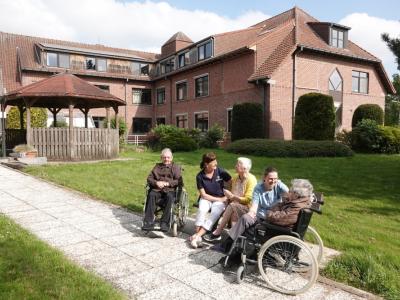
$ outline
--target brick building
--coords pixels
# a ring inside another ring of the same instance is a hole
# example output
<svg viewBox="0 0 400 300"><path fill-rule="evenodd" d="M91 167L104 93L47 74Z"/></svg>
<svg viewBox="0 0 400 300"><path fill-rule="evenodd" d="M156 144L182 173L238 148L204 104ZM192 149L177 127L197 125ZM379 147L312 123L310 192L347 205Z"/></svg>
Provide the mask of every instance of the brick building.
<svg viewBox="0 0 400 300"><path fill-rule="evenodd" d="M294 8L245 29L213 35L196 42L180 32L171 37L161 48L161 54L151 53L42 38L25 36L0 32L0 69L2 73L2 83L8 92L60 72L70 72L126 101L127 106L119 112L126 120L131 135L145 133L157 124L173 124L178 126L206 130L217 122L230 131L231 110L234 103L257 102L264 106L266 138L291 139L294 110L298 98L305 93L316 92L331 94L334 98L338 130L351 128L351 121L354 111L360 104L374 103L384 108L384 98L387 93L393 93L394 89L384 69L380 60L348 39L349 28L336 23L320 22L299 8ZM98 126L105 115L105 110L96 109L89 111Z"/></svg>

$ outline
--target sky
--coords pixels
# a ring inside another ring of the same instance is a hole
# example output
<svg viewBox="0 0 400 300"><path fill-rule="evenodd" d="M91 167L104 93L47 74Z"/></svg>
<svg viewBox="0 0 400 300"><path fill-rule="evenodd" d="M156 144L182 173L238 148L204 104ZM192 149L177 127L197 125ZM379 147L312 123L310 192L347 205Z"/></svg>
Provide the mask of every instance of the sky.
<svg viewBox="0 0 400 300"><path fill-rule="evenodd" d="M310 0L295 1L283 0L203 0L199 1L181 0L148 1L108 0L0 0L0 31L79 42L104 45L159 53L161 45L177 32L182 31L195 42L213 34L245 28L296 6L302 9L320 21L337 23L351 27L348 38L381 59L390 78L392 74L399 73L394 56L380 37L381 33L386 32L392 37L400 37L400 2L396 0L338 0L332 1Z"/></svg>

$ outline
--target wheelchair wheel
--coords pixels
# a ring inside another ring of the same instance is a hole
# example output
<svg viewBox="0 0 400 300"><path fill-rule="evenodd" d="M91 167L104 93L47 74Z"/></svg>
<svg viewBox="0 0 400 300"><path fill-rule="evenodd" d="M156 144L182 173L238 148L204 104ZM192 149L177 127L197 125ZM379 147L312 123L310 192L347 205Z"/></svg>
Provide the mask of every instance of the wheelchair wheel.
<svg viewBox="0 0 400 300"><path fill-rule="evenodd" d="M322 239L314 228L310 226L308 226L307 230L304 236L304 241L310 249L316 258L318 263L319 264L320 264L323 257L323 252L324 248Z"/></svg>
<svg viewBox="0 0 400 300"><path fill-rule="evenodd" d="M183 227L186 223L187 217L189 213L189 206L188 195L186 191L184 189L182 192L181 198L179 202L178 209L178 227Z"/></svg>
<svg viewBox="0 0 400 300"><path fill-rule="evenodd" d="M236 282L239 284L243 282L245 275L245 267L242 263L238 268L237 270L236 277Z"/></svg>
<svg viewBox="0 0 400 300"><path fill-rule="evenodd" d="M291 236L281 235L270 239L263 244L258 255L258 268L263 278L270 287L275 290L285 294L296 295L307 291L315 282L318 276L318 264L315 257L307 245L302 241Z"/></svg>

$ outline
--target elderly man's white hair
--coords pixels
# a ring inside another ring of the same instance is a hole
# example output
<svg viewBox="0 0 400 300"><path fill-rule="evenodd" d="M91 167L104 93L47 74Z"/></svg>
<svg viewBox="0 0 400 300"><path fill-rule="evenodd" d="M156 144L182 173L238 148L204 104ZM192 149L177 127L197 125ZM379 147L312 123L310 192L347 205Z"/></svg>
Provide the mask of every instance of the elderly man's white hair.
<svg viewBox="0 0 400 300"><path fill-rule="evenodd" d="M242 167L246 169L247 172L249 172L252 166L252 163L251 159L244 157L240 157L237 159L237 163L238 161L242 166Z"/></svg>
<svg viewBox="0 0 400 300"><path fill-rule="evenodd" d="M300 196L301 197L311 197L311 196L313 192L313 187L309 180L305 179L293 179L291 182L292 186L291 188L293 192Z"/></svg>
<svg viewBox="0 0 400 300"><path fill-rule="evenodd" d="M164 148L161 152L161 156L162 156L168 153L171 154L172 157L172 152L170 148Z"/></svg>

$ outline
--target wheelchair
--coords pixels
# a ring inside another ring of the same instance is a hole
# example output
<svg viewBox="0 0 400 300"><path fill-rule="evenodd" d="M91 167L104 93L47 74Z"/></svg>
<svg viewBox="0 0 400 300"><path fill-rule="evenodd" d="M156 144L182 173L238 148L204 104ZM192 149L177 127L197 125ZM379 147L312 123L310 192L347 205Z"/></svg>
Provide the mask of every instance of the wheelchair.
<svg viewBox="0 0 400 300"><path fill-rule="evenodd" d="M171 232L172 236L176 237L182 229L186 223L189 212L189 203L188 194L184 186L175 188L175 200L171 207L170 219L168 223L169 227L169 232ZM163 197L159 203L156 203L157 207L155 213L155 225L154 230L160 230L159 219L165 207L163 201ZM146 186L146 193L144 205L143 209L143 213L145 213L146 209L148 195L151 189L147 184Z"/></svg>
<svg viewBox="0 0 400 300"><path fill-rule="evenodd" d="M315 193L311 207L300 210L297 221L292 230L291 229L264 222L257 223L248 229L233 243L223 264L225 268L228 264L228 260L235 255L240 255L240 264L236 273L236 280L239 284L244 280L248 266L247 263L257 265L260 273L269 288L285 294L296 295L307 291L315 282L318 276L319 269L318 265L323 255L323 246L322 241L317 232L309 225L313 212L322 213L321 208L323 201L322 194ZM313 242L312 247L309 246L310 240Z"/></svg>

